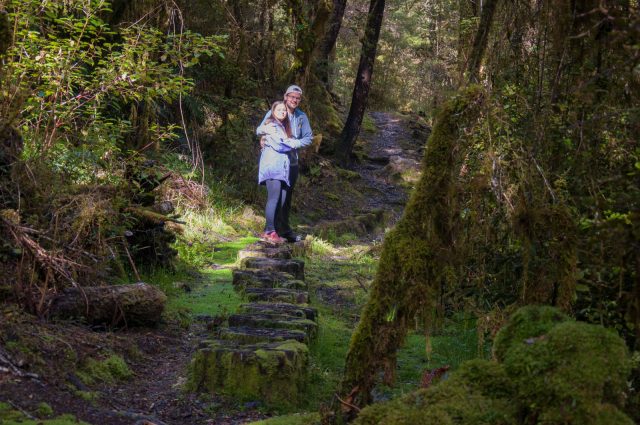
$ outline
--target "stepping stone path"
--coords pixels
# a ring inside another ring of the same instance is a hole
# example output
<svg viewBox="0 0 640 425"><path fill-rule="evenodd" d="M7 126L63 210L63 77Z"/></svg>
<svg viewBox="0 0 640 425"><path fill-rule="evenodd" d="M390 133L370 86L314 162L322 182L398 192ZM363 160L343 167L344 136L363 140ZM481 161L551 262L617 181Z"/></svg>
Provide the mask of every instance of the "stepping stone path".
<svg viewBox="0 0 640 425"><path fill-rule="evenodd" d="M249 401L260 400L267 404L294 405L299 401L300 393L305 384L309 353L308 344L317 334L317 310L308 306L309 300L308 287L304 280L304 261L292 259L290 245L275 246L262 242L257 242L239 253L240 268L233 271L233 286L248 302L240 306L238 311L228 317L227 326L216 331L212 338L201 343L192 361L188 386L189 390L224 394L240 400Z"/></svg>

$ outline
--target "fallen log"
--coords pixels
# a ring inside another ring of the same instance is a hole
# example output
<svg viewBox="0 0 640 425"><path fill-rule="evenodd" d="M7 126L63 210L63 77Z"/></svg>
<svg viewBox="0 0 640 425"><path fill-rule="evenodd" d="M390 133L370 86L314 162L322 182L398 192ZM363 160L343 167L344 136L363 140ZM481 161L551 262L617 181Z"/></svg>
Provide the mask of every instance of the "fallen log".
<svg viewBox="0 0 640 425"><path fill-rule="evenodd" d="M158 324L167 299L165 294L157 288L144 282L139 282L134 284L96 287L75 287L67 288L52 298L49 311L51 317L66 319L81 319L91 325L126 326L153 326Z"/></svg>

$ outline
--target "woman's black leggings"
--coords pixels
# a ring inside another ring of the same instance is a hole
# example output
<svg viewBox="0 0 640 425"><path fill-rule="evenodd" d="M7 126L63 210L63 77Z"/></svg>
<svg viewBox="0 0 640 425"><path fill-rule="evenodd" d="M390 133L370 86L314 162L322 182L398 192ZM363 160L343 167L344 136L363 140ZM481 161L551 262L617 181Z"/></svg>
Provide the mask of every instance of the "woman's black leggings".
<svg viewBox="0 0 640 425"><path fill-rule="evenodd" d="M284 206L287 196L287 192L288 186L281 180L270 179L265 181L267 189L267 200L265 210L266 223L265 232L271 232L276 231L275 220L276 222L276 215Z"/></svg>

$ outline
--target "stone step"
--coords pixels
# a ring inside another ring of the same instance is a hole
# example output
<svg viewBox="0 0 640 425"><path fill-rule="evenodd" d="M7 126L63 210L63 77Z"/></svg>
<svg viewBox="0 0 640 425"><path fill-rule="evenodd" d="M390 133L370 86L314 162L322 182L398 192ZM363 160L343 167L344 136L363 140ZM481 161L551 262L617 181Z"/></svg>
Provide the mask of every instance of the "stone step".
<svg viewBox="0 0 640 425"><path fill-rule="evenodd" d="M246 288L244 292L245 298L250 302L279 302L297 304L307 304L309 301L309 292L290 289L276 288Z"/></svg>
<svg viewBox="0 0 640 425"><path fill-rule="evenodd" d="M306 381L308 358L308 347L304 344L294 340L244 345L229 341L206 341L198 349L190 366L187 390L227 395L239 401L251 401L259 399L269 405L277 405L292 406L299 402L299 398Z"/></svg>
<svg viewBox="0 0 640 425"><path fill-rule="evenodd" d="M309 339L307 333L303 330L279 329L270 328L268 329L263 329L244 326L238 327L221 328L218 335L218 339L234 341L241 344L253 344L263 342L271 342L293 340L304 343L308 343Z"/></svg>
<svg viewBox="0 0 640 425"><path fill-rule="evenodd" d="M279 313L237 313L229 316L228 321L230 327L250 327L258 329L284 329L304 331L309 337L309 339L313 339L317 333L317 325L314 321L301 317Z"/></svg>
<svg viewBox="0 0 640 425"><path fill-rule="evenodd" d="M241 262L241 267L247 269L256 269L274 271L283 272L291 274L295 279L304 280L304 261L295 259L281 259L248 257L243 259Z"/></svg>
<svg viewBox="0 0 640 425"><path fill-rule="evenodd" d="M305 318L317 322L317 309L311 307L307 307L296 304L286 303L249 303L240 305L238 312L252 313L250 312L259 313L282 313Z"/></svg>
<svg viewBox="0 0 640 425"><path fill-rule="evenodd" d="M243 249L238 252L238 260L242 260L249 257L258 258L262 257L263 258L292 259L292 250L288 245L274 246L265 242L259 241Z"/></svg>
<svg viewBox="0 0 640 425"><path fill-rule="evenodd" d="M233 271L233 285L236 290L243 291L247 288L282 288L307 290L307 284L301 280L295 279L291 274L282 272L253 269L237 269Z"/></svg>

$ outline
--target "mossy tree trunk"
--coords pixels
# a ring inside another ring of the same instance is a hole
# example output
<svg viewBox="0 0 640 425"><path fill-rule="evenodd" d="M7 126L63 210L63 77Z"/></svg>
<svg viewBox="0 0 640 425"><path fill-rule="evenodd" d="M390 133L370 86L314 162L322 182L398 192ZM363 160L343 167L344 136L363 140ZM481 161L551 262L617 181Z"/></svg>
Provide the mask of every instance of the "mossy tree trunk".
<svg viewBox="0 0 640 425"><path fill-rule="evenodd" d="M383 250L369 298L357 328L352 337L346 361L344 376L340 388L341 408L334 409L336 423L355 418L356 409L369 403L378 372L395 370L396 352L404 340L408 329L417 316L430 318L442 288L449 281L455 256L454 232L461 213L456 208L456 185L470 142L463 131L468 124L480 118L485 96L485 91L478 86L473 85L464 89L446 105L438 116L424 153L421 177L410 198L403 216L396 226L385 238ZM471 56L478 58L467 65L467 76L478 76L481 59L485 50L497 0L489 0L476 35Z"/></svg>
<svg viewBox="0 0 640 425"><path fill-rule="evenodd" d="M342 23L343 18L346 7L347 0L333 0L333 6L326 31L320 43L319 43L317 56L315 64L315 71L320 81L329 87L329 78L330 56L335 46Z"/></svg>

